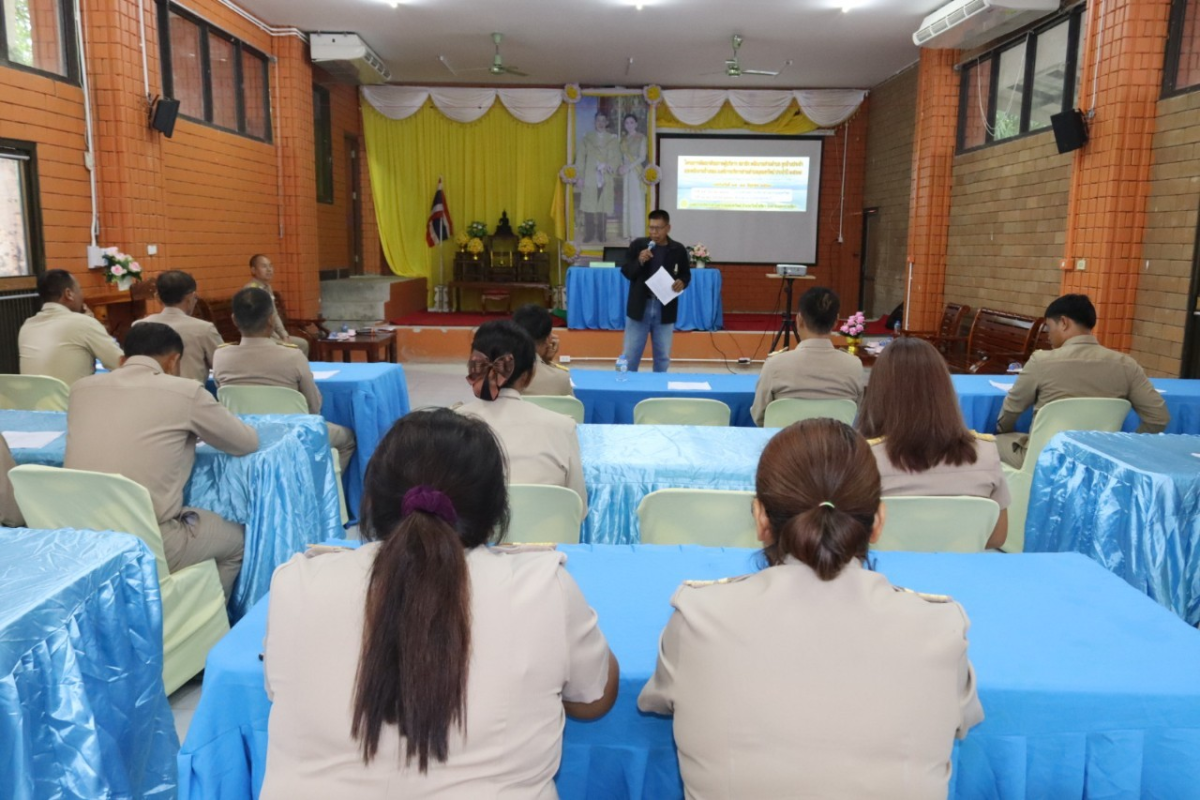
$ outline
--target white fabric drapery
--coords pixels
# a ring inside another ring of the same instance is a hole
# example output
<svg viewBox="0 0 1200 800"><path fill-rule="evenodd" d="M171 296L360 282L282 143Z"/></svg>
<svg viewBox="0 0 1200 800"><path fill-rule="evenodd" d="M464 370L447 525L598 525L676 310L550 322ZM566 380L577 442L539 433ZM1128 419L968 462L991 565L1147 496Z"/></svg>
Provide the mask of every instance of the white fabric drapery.
<svg viewBox="0 0 1200 800"><path fill-rule="evenodd" d="M390 119L401 120L413 115L430 99L445 116L457 122L467 123L476 121L490 110L497 98L517 120L530 124L545 122L556 112L562 103L562 91L558 89L497 89L481 87L437 87L369 86L361 88L363 97L379 112Z"/></svg>

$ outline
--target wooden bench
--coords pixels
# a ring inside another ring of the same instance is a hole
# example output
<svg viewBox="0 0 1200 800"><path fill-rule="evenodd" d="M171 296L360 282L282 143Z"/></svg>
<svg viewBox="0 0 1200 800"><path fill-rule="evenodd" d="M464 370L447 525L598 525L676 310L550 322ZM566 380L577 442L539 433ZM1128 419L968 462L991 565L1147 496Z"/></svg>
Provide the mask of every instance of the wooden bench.
<svg viewBox="0 0 1200 800"><path fill-rule="evenodd" d="M961 345L967 338L960 335L963 321L971 311L970 306L953 303L948 303L945 307L939 327L936 331L909 330L905 329L900 331L900 336L925 339L935 346L942 354L954 356L961 349Z"/></svg>
<svg viewBox="0 0 1200 800"><path fill-rule="evenodd" d="M980 309L972 324L967 340L966 353L959 356L947 355L946 360L951 372L962 374L1005 374L1010 363L1026 363L1043 328L1044 319L1030 317L989 309Z"/></svg>
<svg viewBox="0 0 1200 800"><path fill-rule="evenodd" d="M241 335L232 317L231 298L220 300L207 300L199 297L192 315L210 322L214 324L223 341L236 343L240 341ZM288 319L282 297L276 293L277 310L285 321L285 326L289 334L308 340L310 347L310 361L317 350L317 343L329 332L323 327L323 318L311 319Z"/></svg>

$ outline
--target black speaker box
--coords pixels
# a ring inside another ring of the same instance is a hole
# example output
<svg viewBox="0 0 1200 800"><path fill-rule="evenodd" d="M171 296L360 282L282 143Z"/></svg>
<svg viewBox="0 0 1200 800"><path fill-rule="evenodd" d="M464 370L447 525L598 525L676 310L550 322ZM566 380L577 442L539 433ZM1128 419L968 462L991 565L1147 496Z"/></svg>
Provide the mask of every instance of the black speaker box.
<svg viewBox="0 0 1200 800"><path fill-rule="evenodd" d="M155 103L152 111L150 124L152 128L163 133L168 139L172 136L180 104L179 100L166 98L159 98Z"/></svg>
<svg viewBox="0 0 1200 800"><path fill-rule="evenodd" d="M1065 153L1079 149L1088 141L1088 135L1086 123L1083 112L1078 109L1074 109L1050 116L1051 121L1059 153Z"/></svg>

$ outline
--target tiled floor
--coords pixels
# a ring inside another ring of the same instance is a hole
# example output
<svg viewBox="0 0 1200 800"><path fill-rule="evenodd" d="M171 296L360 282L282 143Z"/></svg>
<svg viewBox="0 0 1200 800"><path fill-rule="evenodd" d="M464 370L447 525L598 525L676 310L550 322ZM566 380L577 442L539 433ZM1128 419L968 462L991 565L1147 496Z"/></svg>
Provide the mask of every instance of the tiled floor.
<svg viewBox="0 0 1200 800"><path fill-rule="evenodd" d="M187 731L201 696L201 685L203 673L202 673L175 691L169 698L170 704L174 716L176 730L181 744L186 737Z"/></svg>

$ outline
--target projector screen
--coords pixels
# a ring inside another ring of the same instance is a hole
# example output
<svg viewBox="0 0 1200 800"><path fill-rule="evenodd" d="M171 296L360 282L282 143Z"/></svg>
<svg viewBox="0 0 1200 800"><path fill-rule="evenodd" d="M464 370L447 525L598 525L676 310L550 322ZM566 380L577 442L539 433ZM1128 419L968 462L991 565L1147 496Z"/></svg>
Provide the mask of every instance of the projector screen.
<svg viewBox="0 0 1200 800"><path fill-rule="evenodd" d="M657 144L662 176L658 191L658 206L671 214L671 237L685 244L705 243L717 262L814 264L816 260L822 138L720 135L702 136L662 134Z"/></svg>

